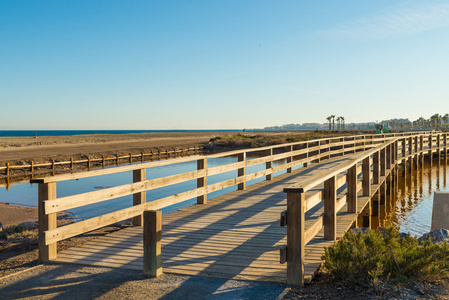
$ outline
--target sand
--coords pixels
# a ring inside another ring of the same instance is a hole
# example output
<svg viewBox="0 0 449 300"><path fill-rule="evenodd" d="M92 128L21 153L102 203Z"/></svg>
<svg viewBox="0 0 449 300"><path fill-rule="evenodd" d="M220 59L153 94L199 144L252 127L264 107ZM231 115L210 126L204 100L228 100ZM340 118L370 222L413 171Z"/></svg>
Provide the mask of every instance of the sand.
<svg viewBox="0 0 449 300"><path fill-rule="evenodd" d="M117 154L123 155L131 153L135 154L143 152L148 153L152 150L163 150L177 148L177 149L203 145L208 143L212 137L234 134L236 132L181 132L179 133L143 133L121 134L104 134L65 136L21 137L0 137L0 163L13 162L11 163L33 161L37 163L54 159L61 159L68 158L72 156L91 155L107 155L111 156Z"/></svg>

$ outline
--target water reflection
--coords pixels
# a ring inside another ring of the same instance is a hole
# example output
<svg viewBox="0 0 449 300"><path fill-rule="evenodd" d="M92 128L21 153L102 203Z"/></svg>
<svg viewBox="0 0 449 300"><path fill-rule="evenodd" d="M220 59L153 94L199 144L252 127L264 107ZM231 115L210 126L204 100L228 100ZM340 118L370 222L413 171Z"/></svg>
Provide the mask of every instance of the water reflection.
<svg viewBox="0 0 449 300"><path fill-rule="evenodd" d="M391 199L385 203L391 202L392 206L390 210L387 203L385 218L377 225L383 226L392 225L399 226L402 232L409 232L413 235L420 235L426 232L430 231L433 202L433 193L436 191L445 191L449 190L447 183L447 160L442 160L438 164L438 160L434 160L433 166L426 161L423 168L418 168L418 170L414 170L410 173L407 172L403 178L399 170L399 174L397 188L391 195L386 195Z"/></svg>

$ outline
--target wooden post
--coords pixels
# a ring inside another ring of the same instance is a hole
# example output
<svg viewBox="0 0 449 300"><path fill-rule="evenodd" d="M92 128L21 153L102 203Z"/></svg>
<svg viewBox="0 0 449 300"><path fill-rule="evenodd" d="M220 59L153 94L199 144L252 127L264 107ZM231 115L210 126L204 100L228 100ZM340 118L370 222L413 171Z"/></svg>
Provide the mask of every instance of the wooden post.
<svg viewBox="0 0 449 300"><path fill-rule="evenodd" d="M145 153L141 152L141 162L145 161L144 160L144 154Z"/></svg>
<svg viewBox="0 0 449 300"><path fill-rule="evenodd" d="M370 196L370 158L369 156L364 159L363 158L362 167L362 187L363 195L366 196Z"/></svg>
<svg viewBox="0 0 449 300"><path fill-rule="evenodd" d="M129 162L131 165L132 161L132 153L129 153Z"/></svg>
<svg viewBox="0 0 449 300"><path fill-rule="evenodd" d="M304 208L305 196L303 191L298 191L296 192L287 192L287 218L288 222L287 229L287 284L291 284L295 285L304 286L304 273L305 251L305 210Z"/></svg>
<svg viewBox="0 0 449 300"><path fill-rule="evenodd" d="M288 158L287 156L287 164L290 164L291 165L293 161L293 156L289 156ZM292 167L288 167L287 169L287 173L292 173ZM289 149L290 153L294 152L293 151L293 146L291 145L290 144Z"/></svg>
<svg viewBox="0 0 449 300"><path fill-rule="evenodd" d="M144 247L143 264L143 274L149 276L156 277L160 276L163 272L162 265L161 248L162 228L162 211L158 210L159 211L145 211L144 214L143 242Z"/></svg>
<svg viewBox="0 0 449 300"><path fill-rule="evenodd" d="M55 161L56 160L52 159L52 168L51 166L53 173L55 169Z"/></svg>
<svg viewBox="0 0 449 300"><path fill-rule="evenodd" d="M380 174L380 151L378 151L373 154L373 184L379 184Z"/></svg>
<svg viewBox="0 0 449 300"><path fill-rule="evenodd" d="M246 152L242 153L241 152L238 156L238 162L245 162L245 166L246 164ZM238 169L238 177L241 177L246 175L246 167L245 167ZM246 188L246 182L243 182L238 184L238 190L245 190Z"/></svg>
<svg viewBox="0 0 449 300"><path fill-rule="evenodd" d="M402 145L401 150L402 154L401 156L402 158L406 157L406 139L404 139L406 138L402 139Z"/></svg>
<svg viewBox="0 0 449 300"><path fill-rule="evenodd" d="M207 158L203 158L205 159L201 159L197 160L197 170L207 169ZM197 188L207 187L207 176L196 179L198 180L197 181ZM205 195L198 196L197 199L197 204L207 204L207 194L203 194Z"/></svg>
<svg viewBox="0 0 449 300"><path fill-rule="evenodd" d="M380 197L379 198L380 204L385 204L386 188L386 184L387 178L381 185L379 188L379 193Z"/></svg>
<svg viewBox="0 0 449 300"><path fill-rule="evenodd" d="M34 165L32 160L31 163L30 172L33 173L34 171Z"/></svg>
<svg viewBox="0 0 449 300"><path fill-rule="evenodd" d="M318 159L316 161L319 163L321 160L321 141L318 141Z"/></svg>
<svg viewBox="0 0 449 300"><path fill-rule="evenodd" d="M146 169L140 169L136 170L133 170L133 183L134 183L147 180L146 179ZM146 201L146 191L144 191L133 194L133 206L139 205L145 203ZM133 217L133 225L136 226L143 226L144 221L142 220L143 216L143 214L141 214L141 215Z"/></svg>
<svg viewBox="0 0 449 300"><path fill-rule="evenodd" d="M52 182L50 183L39 183L38 188L38 207L39 225L38 229L39 233L38 238L39 258L39 262L49 262L57 257L57 243L46 245L45 238L45 231L52 230L57 228L57 213L45 214L44 209L44 201L49 200L56 199L56 182Z"/></svg>
<svg viewBox="0 0 449 300"><path fill-rule="evenodd" d="M336 176L333 176L324 182L324 211L323 215L324 235L324 239L329 240L336 240L336 230L337 226L336 225L337 221L336 214L337 214L336 209Z"/></svg>
<svg viewBox="0 0 449 300"><path fill-rule="evenodd" d="M349 168L347 172L347 212L350 213L357 213L357 164L355 164L355 165Z"/></svg>
<svg viewBox="0 0 449 300"><path fill-rule="evenodd" d="M70 166L71 170L73 170L74 166L73 157L71 157Z"/></svg>
<svg viewBox="0 0 449 300"><path fill-rule="evenodd" d="M385 176L386 174L386 151L385 147L380 150L380 174L381 176Z"/></svg>
<svg viewBox="0 0 449 300"><path fill-rule="evenodd" d="M9 176L10 174L10 168L9 163L6 163L6 176Z"/></svg>
<svg viewBox="0 0 449 300"><path fill-rule="evenodd" d="M303 167L308 167L308 161L309 163L308 159L309 155L309 151L306 151L305 157L307 160L307 162L305 163L303 163ZM307 146L304 148L308 149L309 148L309 144L308 141L305 145Z"/></svg>
<svg viewBox="0 0 449 300"><path fill-rule="evenodd" d="M428 138L428 148L429 148L428 152L429 160L429 164L432 165L433 161L432 152L433 142L433 138L431 133Z"/></svg>
<svg viewBox="0 0 449 300"><path fill-rule="evenodd" d="M444 159L447 160L447 153L448 149L447 145L448 147L447 140L447 134L446 132L443 136L444 140Z"/></svg>
<svg viewBox="0 0 449 300"><path fill-rule="evenodd" d="M441 145L440 141L441 137L440 134L437 134L436 137L436 141L437 151L436 149L437 155L437 161L440 162L441 152L440 145Z"/></svg>
<svg viewBox="0 0 449 300"><path fill-rule="evenodd" d="M103 154L102 156L102 165L104 169L105 167L105 158Z"/></svg>
<svg viewBox="0 0 449 300"><path fill-rule="evenodd" d="M371 209L372 203L372 198L371 201L366 205L361 214L362 220L362 227L365 227L370 228L371 226L371 215L372 207Z"/></svg>
<svg viewBox="0 0 449 300"><path fill-rule="evenodd" d="M390 144L386 146L386 169L390 169L391 167L391 144Z"/></svg>
<svg viewBox="0 0 449 300"><path fill-rule="evenodd" d="M272 160L273 148L270 148L270 149L266 151L266 155L270 157L270 159L267 163L266 161L266 168L267 170L272 169L272 165L273 161ZM273 176L272 172L271 174L266 175L266 180L272 180Z"/></svg>
<svg viewBox="0 0 449 300"><path fill-rule="evenodd" d="M397 139L395 142L394 160L396 164L397 160L398 162L399 154L398 150L399 148L399 142Z"/></svg>
<svg viewBox="0 0 449 300"><path fill-rule="evenodd" d="M88 157L88 162L87 165L89 171L91 167L91 163L89 155Z"/></svg>
<svg viewBox="0 0 449 300"><path fill-rule="evenodd" d="M353 153L356 153L356 137L353 137L352 139L354 142L352 146L353 146Z"/></svg>
<svg viewBox="0 0 449 300"><path fill-rule="evenodd" d="M379 214L380 208L379 210L380 204L379 198L380 194L378 189L374 194L372 198L371 197L372 212L371 216L379 216Z"/></svg>

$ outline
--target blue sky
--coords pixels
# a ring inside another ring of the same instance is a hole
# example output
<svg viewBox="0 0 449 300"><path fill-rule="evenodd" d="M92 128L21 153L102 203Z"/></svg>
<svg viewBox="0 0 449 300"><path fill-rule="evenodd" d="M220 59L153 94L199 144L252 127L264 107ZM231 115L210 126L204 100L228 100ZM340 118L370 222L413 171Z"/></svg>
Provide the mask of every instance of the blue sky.
<svg viewBox="0 0 449 300"><path fill-rule="evenodd" d="M33 1L1 0L0 5L0 102L1 106L0 129L227 129L254 128L291 123L326 122L326 117L332 114L345 117L346 123L371 121L400 117L415 119L449 111L449 1L396 1L392 0L360 1L231 1L60 1Z"/></svg>

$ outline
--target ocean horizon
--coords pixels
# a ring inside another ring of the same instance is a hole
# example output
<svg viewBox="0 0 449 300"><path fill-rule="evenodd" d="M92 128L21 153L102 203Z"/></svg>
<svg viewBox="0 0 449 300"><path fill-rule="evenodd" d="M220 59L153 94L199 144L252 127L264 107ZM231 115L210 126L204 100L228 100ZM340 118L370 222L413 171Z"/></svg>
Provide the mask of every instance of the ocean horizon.
<svg viewBox="0 0 449 300"><path fill-rule="evenodd" d="M141 133L161 133L184 132L236 132L243 131L243 129L216 129L214 130L0 130L0 137L29 137L42 136L65 136L80 135L103 134L118 134Z"/></svg>

